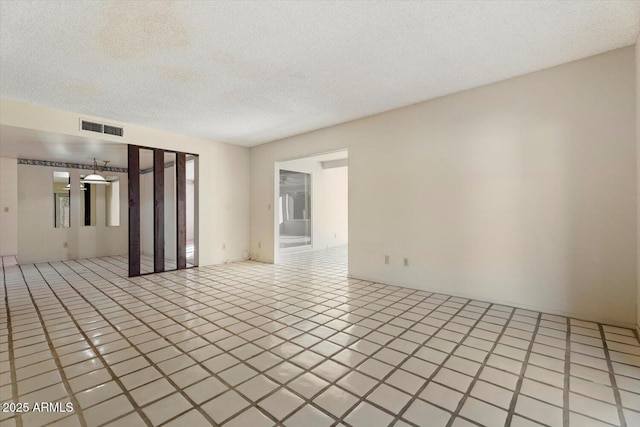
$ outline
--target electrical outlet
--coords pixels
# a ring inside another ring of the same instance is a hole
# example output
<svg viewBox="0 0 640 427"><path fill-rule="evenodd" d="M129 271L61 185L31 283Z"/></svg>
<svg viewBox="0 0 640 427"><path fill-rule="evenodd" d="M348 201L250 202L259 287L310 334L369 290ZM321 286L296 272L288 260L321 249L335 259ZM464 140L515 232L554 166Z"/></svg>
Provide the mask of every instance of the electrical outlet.
<svg viewBox="0 0 640 427"><path fill-rule="evenodd" d="M409 265L409 260L408 258L404 258L403 261L403 263L404 267L408 267Z"/></svg>
<svg viewBox="0 0 640 427"><path fill-rule="evenodd" d="M258 247L260 250L261 246L261 242L258 242Z"/></svg>
<svg viewBox="0 0 640 427"><path fill-rule="evenodd" d="M387 264L391 263L390 262L390 258L389 255L385 255L384 259L384 263Z"/></svg>

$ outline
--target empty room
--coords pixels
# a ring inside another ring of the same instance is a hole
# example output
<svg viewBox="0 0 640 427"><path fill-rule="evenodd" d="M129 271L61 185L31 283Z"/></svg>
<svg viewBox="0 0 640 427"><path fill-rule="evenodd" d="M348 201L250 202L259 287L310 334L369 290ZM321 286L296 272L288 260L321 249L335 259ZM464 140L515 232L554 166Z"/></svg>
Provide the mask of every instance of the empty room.
<svg viewBox="0 0 640 427"><path fill-rule="evenodd" d="M640 1L146 1L0 1L0 427L80 426L493 427L640 426Z"/></svg>

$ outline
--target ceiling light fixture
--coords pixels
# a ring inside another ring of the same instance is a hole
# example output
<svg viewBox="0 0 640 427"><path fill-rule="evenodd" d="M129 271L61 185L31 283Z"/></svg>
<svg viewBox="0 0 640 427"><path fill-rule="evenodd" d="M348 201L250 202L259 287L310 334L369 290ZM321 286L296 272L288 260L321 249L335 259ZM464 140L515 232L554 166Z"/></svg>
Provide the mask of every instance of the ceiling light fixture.
<svg viewBox="0 0 640 427"><path fill-rule="evenodd" d="M103 175L98 174L98 170L103 171L109 162L105 160L104 165L99 169L96 161L94 157L93 173L86 176L81 180L81 183L90 184L108 184L108 182Z"/></svg>
<svg viewBox="0 0 640 427"><path fill-rule="evenodd" d="M71 187L71 184L67 184L64 188L66 191L70 191ZM80 185L80 190L85 191L86 191L86 188L82 182Z"/></svg>

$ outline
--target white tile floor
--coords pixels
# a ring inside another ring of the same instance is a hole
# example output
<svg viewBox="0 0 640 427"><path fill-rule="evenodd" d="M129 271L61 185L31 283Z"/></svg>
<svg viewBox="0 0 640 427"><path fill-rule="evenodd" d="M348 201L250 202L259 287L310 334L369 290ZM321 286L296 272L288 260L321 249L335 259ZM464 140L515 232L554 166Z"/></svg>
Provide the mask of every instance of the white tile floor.
<svg viewBox="0 0 640 427"><path fill-rule="evenodd" d="M116 257L16 266L8 262L0 277L3 306L0 310L0 394L4 409L16 409L8 403L29 403L28 413L0 412L0 426L80 425L261 426L472 426L536 426L640 426L640 345L631 330L453 297L346 278L346 247L288 256L281 266L244 262L127 279L125 257ZM73 412L32 410L36 402L72 403Z"/></svg>

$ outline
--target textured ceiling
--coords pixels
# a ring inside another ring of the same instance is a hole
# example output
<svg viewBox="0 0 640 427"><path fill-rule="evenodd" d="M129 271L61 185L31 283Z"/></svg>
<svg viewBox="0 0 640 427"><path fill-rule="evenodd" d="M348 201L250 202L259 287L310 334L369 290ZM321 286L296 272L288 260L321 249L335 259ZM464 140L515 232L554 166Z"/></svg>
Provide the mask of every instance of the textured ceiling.
<svg viewBox="0 0 640 427"><path fill-rule="evenodd" d="M250 146L415 103L633 44L639 32L640 1L366 2L143 2L4 1L0 2L0 95L6 98L243 145Z"/></svg>

